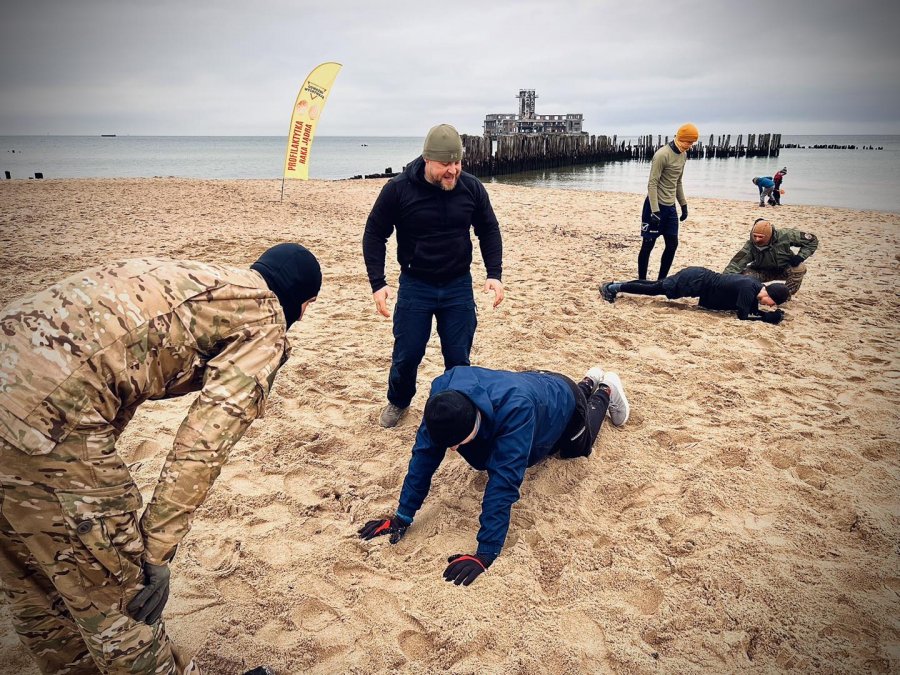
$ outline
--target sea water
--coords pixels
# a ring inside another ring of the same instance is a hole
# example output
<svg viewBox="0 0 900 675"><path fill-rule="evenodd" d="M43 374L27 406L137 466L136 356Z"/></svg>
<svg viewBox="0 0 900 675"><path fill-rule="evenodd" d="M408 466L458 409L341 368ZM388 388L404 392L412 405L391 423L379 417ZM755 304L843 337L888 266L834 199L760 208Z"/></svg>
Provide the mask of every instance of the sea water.
<svg viewBox="0 0 900 675"><path fill-rule="evenodd" d="M40 172L46 178L131 177L181 177L211 179L281 178L287 139L283 137L77 136L0 136L0 172L9 171L13 178L29 178ZM751 181L754 176L771 175L783 166L788 167L783 202L900 212L900 136L783 136L782 143L802 145L857 145L855 150L796 148L782 149L778 158L690 159L685 170L684 187L688 200L695 196L756 201L759 193ZM353 176L399 170L421 152L421 137L342 137L316 136L310 155L310 178L341 179ZM645 193L650 163L633 160L584 165L487 178L483 181L538 187ZM881 150L860 149L864 146L881 146Z"/></svg>

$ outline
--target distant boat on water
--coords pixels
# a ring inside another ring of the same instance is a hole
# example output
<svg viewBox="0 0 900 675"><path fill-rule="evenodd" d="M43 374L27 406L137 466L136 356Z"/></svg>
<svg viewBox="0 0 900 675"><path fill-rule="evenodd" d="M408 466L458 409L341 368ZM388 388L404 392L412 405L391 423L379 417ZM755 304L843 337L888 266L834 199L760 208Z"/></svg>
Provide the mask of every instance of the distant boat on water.
<svg viewBox="0 0 900 675"><path fill-rule="evenodd" d="M115 137L118 135L114 134L101 134L101 137Z"/></svg>

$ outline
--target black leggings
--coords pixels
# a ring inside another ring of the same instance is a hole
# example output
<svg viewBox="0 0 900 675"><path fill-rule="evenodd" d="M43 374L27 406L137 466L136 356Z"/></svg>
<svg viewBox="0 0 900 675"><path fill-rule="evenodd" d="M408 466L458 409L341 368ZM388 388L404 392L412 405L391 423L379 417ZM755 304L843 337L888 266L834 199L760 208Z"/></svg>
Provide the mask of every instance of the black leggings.
<svg viewBox="0 0 900 675"><path fill-rule="evenodd" d="M592 385L583 380L576 385L573 381L563 375L562 377L572 389L576 400L576 406L569 423L561 438L557 442L554 448L554 452L558 451L561 458L565 459L590 455L594 444L598 436L609 405L610 394L605 385L600 386L591 396Z"/></svg>
<svg viewBox="0 0 900 675"><path fill-rule="evenodd" d="M678 236L677 235L662 235L665 243L665 247L661 257L658 279L662 279L668 276L678 245ZM650 255L655 245L657 238L644 238L638 257L638 278L646 281Z"/></svg>
<svg viewBox="0 0 900 675"><path fill-rule="evenodd" d="M632 294L649 295L665 295L666 293L662 286L662 281L635 280L623 283L618 291Z"/></svg>

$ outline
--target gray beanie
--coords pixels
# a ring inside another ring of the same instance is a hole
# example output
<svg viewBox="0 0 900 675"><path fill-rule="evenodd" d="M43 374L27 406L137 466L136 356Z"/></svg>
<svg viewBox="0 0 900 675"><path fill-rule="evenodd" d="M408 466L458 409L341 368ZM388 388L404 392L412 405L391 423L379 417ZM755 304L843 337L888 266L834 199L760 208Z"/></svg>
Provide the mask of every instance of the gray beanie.
<svg viewBox="0 0 900 675"><path fill-rule="evenodd" d="M455 128L448 124L441 124L431 128L425 139L422 156L426 159L442 162L454 162L461 161L463 150L462 142L459 134Z"/></svg>

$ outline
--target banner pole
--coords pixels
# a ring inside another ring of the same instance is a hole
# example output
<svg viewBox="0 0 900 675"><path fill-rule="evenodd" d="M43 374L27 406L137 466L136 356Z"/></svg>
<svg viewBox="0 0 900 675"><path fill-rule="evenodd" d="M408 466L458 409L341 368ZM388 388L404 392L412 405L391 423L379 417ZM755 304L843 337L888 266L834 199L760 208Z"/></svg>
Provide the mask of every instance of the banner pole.
<svg viewBox="0 0 900 675"><path fill-rule="evenodd" d="M281 195L280 202L283 202L284 188L285 183L285 179L283 176L282 180L281 191Z"/></svg>

